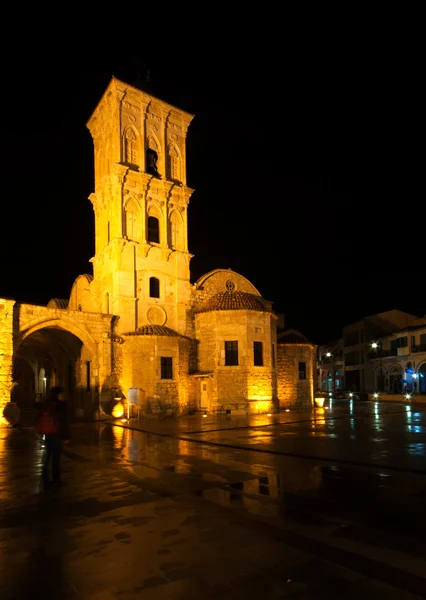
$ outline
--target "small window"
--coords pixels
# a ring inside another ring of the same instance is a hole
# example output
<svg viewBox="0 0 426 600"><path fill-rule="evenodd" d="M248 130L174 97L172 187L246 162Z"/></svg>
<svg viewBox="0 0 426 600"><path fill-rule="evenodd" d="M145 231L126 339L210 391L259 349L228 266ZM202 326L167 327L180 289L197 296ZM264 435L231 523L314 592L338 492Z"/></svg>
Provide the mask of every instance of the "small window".
<svg viewBox="0 0 426 600"><path fill-rule="evenodd" d="M275 345L273 342L271 352L272 362L272 367L274 367L276 366L275 355Z"/></svg>
<svg viewBox="0 0 426 600"><path fill-rule="evenodd" d="M263 366L263 343L258 341L254 341L254 366Z"/></svg>
<svg viewBox="0 0 426 600"><path fill-rule="evenodd" d="M255 333L261 333L261 328L259 327L255 327Z"/></svg>
<svg viewBox="0 0 426 600"><path fill-rule="evenodd" d="M238 365L238 341L225 341L225 366L234 366Z"/></svg>
<svg viewBox="0 0 426 600"><path fill-rule="evenodd" d="M408 346L408 336L404 336L400 338L398 338L398 345L400 348L404 348Z"/></svg>
<svg viewBox="0 0 426 600"><path fill-rule="evenodd" d="M149 293L150 297L155 298L160 298L160 282L158 278L154 277L150 277L149 284Z"/></svg>
<svg viewBox="0 0 426 600"><path fill-rule="evenodd" d="M299 380L306 380L306 362L299 362ZM331 377L331 372L329 372L329 377Z"/></svg>
<svg viewBox="0 0 426 600"><path fill-rule="evenodd" d="M161 357L161 379L173 379L173 359L170 357Z"/></svg>
<svg viewBox="0 0 426 600"><path fill-rule="evenodd" d="M148 242L160 243L159 226L159 221L156 217L150 216L148 218Z"/></svg>

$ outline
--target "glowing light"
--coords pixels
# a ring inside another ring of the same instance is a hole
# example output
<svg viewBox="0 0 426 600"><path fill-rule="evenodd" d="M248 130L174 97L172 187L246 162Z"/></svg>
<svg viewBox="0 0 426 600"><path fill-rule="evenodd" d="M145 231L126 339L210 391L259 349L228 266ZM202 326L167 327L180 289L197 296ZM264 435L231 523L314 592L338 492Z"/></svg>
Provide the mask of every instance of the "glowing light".
<svg viewBox="0 0 426 600"><path fill-rule="evenodd" d="M112 411L112 416L115 418L119 418L123 417L124 411L124 407L122 403L120 402L118 402L114 407Z"/></svg>
<svg viewBox="0 0 426 600"><path fill-rule="evenodd" d="M270 401L268 400L260 400L256 402L255 405L256 410L260 413L265 413L269 411L270 409Z"/></svg>
<svg viewBox="0 0 426 600"><path fill-rule="evenodd" d="M332 392L329 392L329 394L327 394L331 397L332 396Z"/></svg>
<svg viewBox="0 0 426 600"><path fill-rule="evenodd" d="M405 397L407 400L410 399L411 399L411 395L410 394L406 394Z"/></svg>
<svg viewBox="0 0 426 600"><path fill-rule="evenodd" d="M372 348L376 349L378 346L379 345L375 342L374 342L371 344Z"/></svg>
<svg viewBox="0 0 426 600"><path fill-rule="evenodd" d="M349 395L350 398L353 398L353 394L354 396L353 392L350 392Z"/></svg>
<svg viewBox="0 0 426 600"><path fill-rule="evenodd" d="M286 409L285 412L290 412L290 409Z"/></svg>
<svg viewBox="0 0 426 600"><path fill-rule="evenodd" d="M415 380L417 377L417 373L413 373L412 376Z"/></svg>
<svg viewBox="0 0 426 600"><path fill-rule="evenodd" d="M325 410L329 410L329 407L325 406L327 407L324 407Z"/></svg>
<svg viewBox="0 0 426 600"><path fill-rule="evenodd" d="M205 418L208 416L207 414L203 414L202 417Z"/></svg>
<svg viewBox="0 0 426 600"><path fill-rule="evenodd" d="M375 399L379 398L379 394L378 393L374 393L373 396Z"/></svg>
<svg viewBox="0 0 426 600"><path fill-rule="evenodd" d="M330 357L333 355L329 352L327 352L326 355L326 357Z"/></svg>
<svg viewBox="0 0 426 600"><path fill-rule="evenodd" d="M318 397L320 398L315 398L315 402L318 407L322 408L324 404L325 399L322 397Z"/></svg>
<svg viewBox="0 0 426 600"><path fill-rule="evenodd" d="M270 413L267 414L268 418L269 417L273 415Z"/></svg>
<svg viewBox="0 0 426 600"><path fill-rule="evenodd" d="M122 424L123 423L127 422L127 419L123 418L121 420Z"/></svg>

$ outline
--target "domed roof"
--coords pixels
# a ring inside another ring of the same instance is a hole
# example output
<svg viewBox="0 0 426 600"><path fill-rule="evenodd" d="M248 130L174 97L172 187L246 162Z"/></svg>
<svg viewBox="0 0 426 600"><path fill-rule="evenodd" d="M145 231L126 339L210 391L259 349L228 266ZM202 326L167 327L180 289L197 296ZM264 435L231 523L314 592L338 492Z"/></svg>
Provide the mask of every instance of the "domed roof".
<svg viewBox="0 0 426 600"><path fill-rule="evenodd" d="M65 299L53 298L48 302L47 307L51 308L66 309L67 309L68 305L68 300Z"/></svg>
<svg viewBox="0 0 426 600"><path fill-rule="evenodd" d="M304 335L298 331L294 329L290 329L277 334L277 340L279 344L306 344L310 345L310 343Z"/></svg>
<svg viewBox="0 0 426 600"><path fill-rule="evenodd" d="M140 327L135 331L126 333L125 335L134 335L157 336L182 337L179 333L172 329L164 326L156 325L147 325Z"/></svg>
<svg viewBox="0 0 426 600"><path fill-rule="evenodd" d="M267 312L267 309L264 304L261 297L249 293L237 291L224 291L216 294L207 300L207 302L199 308L197 312L204 312L230 310L250 310Z"/></svg>

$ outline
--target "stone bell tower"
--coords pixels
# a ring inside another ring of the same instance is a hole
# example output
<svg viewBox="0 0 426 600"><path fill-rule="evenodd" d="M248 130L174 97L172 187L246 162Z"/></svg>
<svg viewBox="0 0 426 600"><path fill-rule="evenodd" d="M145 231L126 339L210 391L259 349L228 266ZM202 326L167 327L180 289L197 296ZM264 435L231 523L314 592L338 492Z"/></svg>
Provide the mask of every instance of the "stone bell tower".
<svg viewBox="0 0 426 600"><path fill-rule="evenodd" d="M194 191L186 186L186 135L193 116L113 77L87 124L94 142L95 172L95 191L90 196L95 215L95 255L92 259L97 303L102 312L119 316L119 333L132 332L145 325L164 325L182 334L187 333L186 308L190 300L189 265L191 257L188 251L187 212L190 196Z"/></svg>

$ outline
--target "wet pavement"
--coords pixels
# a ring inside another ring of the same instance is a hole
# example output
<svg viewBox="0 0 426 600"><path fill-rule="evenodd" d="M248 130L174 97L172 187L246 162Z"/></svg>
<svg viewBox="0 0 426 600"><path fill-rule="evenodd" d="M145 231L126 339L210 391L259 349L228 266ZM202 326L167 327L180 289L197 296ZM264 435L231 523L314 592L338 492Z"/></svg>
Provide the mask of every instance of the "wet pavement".
<svg viewBox="0 0 426 600"><path fill-rule="evenodd" d="M32 598L90 600L176 599L299 598L426 598L426 406L343 402L312 411L282 413L268 417L201 416L73 426L71 444L64 448L63 469L67 484L59 490L44 490L39 479L43 448L33 429L0 429L0 598L19 600Z"/></svg>

